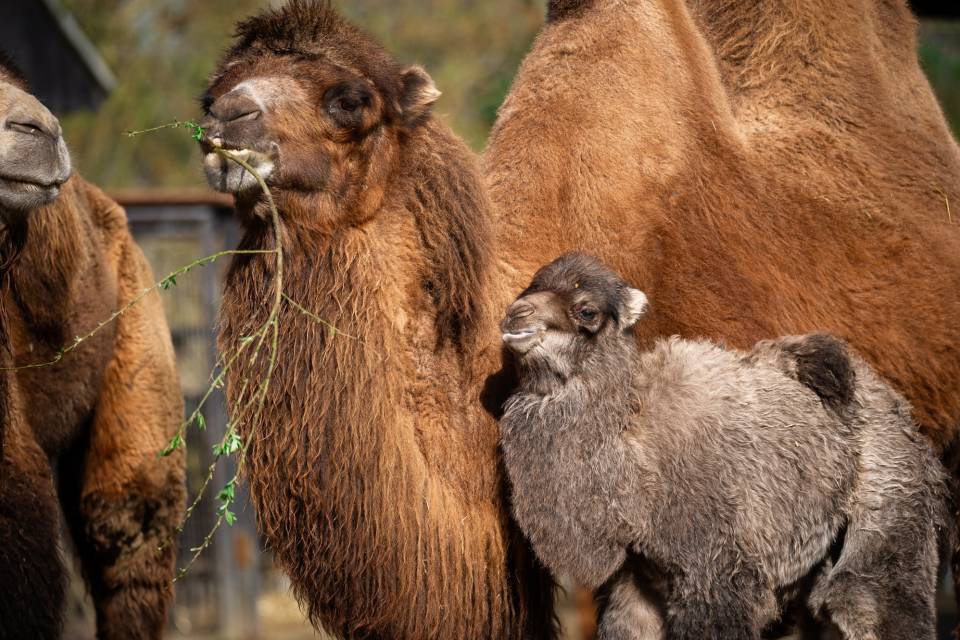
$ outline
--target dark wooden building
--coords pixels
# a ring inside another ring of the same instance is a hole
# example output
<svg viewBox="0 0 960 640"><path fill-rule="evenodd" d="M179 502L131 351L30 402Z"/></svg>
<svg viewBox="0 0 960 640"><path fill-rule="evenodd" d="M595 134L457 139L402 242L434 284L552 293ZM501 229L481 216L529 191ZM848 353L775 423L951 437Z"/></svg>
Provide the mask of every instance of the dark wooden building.
<svg viewBox="0 0 960 640"><path fill-rule="evenodd" d="M73 15L59 4L58 0L0 0L4 16L0 23L0 47L14 59L24 72L35 95L57 115L80 109L96 109L107 97L115 85L113 74L83 32Z"/></svg>

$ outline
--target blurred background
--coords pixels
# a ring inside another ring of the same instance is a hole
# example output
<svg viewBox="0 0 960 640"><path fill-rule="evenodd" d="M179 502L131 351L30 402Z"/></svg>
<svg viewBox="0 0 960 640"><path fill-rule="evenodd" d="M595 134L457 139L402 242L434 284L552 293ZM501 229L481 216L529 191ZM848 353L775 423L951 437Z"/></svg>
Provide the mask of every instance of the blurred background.
<svg viewBox="0 0 960 640"><path fill-rule="evenodd" d="M76 168L126 206L133 231L159 277L199 257L235 246L238 232L231 219L230 200L205 189L197 149L187 132L170 130L130 139L124 132L200 116L198 99L217 58L229 42L235 21L273 3L265 0L0 0L5 11L0 26L0 45L11 52L24 69L37 95L60 116ZM543 22L545 0L357 0L332 3L353 21L378 37L401 61L425 65L443 94L435 109L476 151L482 150L489 129L518 66ZM260 638L297 640L318 637L306 624L281 572L277 571L257 535L251 509L240 508L236 525L218 530L213 542L177 586L177 603L171 614L170 638ZM205 390L216 358L213 335L223 265L195 271L163 296L177 352L187 410L191 411ZM956 2L916 2L914 6L922 15L919 48L921 60L956 134L960 136L960 19ZM191 500L205 477L212 444L219 441L226 421L221 398L205 411L208 430L189 434L188 459ZM75 578L67 637L73 640L93 638L93 615L81 581ZM188 524L180 544L182 565L216 520L216 502L203 502ZM563 614L567 639L582 638L574 598L564 600ZM218 468L214 486L221 486L233 470ZM944 599L944 629L953 613L949 599Z"/></svg>

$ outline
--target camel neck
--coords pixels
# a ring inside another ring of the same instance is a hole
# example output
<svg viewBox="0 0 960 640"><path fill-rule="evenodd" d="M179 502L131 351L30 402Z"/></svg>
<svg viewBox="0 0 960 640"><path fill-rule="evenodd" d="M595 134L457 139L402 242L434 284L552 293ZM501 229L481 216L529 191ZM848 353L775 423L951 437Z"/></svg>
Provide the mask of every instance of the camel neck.
<svg viewBox="0 0 960 640"><path fill-rule="evenodd" d="M82 250L85 235L92 236L92 230L81 216L79 195L76 189L65 187L59 198L50 204L27 213L22 219L22 224L8 225L5 252L13 250L10 274L10 291L17 306L22 310L29 325L42 335L46 335L54 341L67 339L63 333L65 320L64 307L73 294L73 286L81 269L89 259ZM75 179L66 184L73 186Z"/></svg>
<svg viewBox="0 0 960 640"><path fill-rule="evenodd" d="M633 381L639 362L638 350L631 338L605 345L565 372L560 373L555 368L538 370L531 368L521 375L521 394L528 396L527 401L555 403L561 415L575 415L581 411L597 417L591 424L601 425L608 422L604 416L612 420L626 413L632 405Z"/></svg>

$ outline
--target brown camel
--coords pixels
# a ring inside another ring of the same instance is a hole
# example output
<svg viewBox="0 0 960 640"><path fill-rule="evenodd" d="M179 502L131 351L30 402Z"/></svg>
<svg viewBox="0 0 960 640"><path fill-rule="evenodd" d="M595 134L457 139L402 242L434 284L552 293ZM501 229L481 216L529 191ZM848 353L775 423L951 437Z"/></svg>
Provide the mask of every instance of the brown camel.
<svg viewBox="0 0 960 640"><path fill-rule="evenodd" d="M524 546L514 544L498 464L496 423L477 402L487 374L498 367L497 316L502 309L491 292L496 271L489 207L474 157L429 110L439 94L423 69L398 65L376 42L343 21L323 2L294 2L239 24L237 41L215 71L205 102L205 169L213 187L236 194L237 211L245 226L242 249L272 248L274 237L264 196L248 173L214 153L212 143L237 151L266 178L281 213L285 259L285 294L340 330L336 334L288 304L280 317L279 359L261 419L241 426L247 439L250 488L262 529L314 623L349 638L492 638L548 635L552 610L549 583ZM221 349L228 350L266 320L274 289L274 257L252 254L233 261L222 306ZM263 379L266 357L253 364L241 357L230 372L227 395L235 401L242 378Z"/></svg>
<svg viewBox="0 0 960 640"><path fill-rule="evenodd" d="M213 144L237 151L266 179L279 204L289 297L340 330L336 334L290 305L282 311L279 364L262 418L247 428L250 484L262 527L313 620L346 637L473 638L551 634L548 583L506 517L493 418L496 400L510 382L499 370L496 318L537 267L568 249L582 249L601 256L650 293L653 307L642 341L667 333L701 334L742 347L764 337L826 329L846 337L917 405L919 420L940 447L951 439L960 409L955 319L960 316L960 237L944 203L957 197L960 157L916 62L913 21L904 3L881 7L864 0L840 10L747 1L734 8L688 7L679 0L550 2L548 24L525 63L502 111L484 160L490 206L469 155L428 109L438 94L421 68L402 68L378 45L317 2L295 1L241 23L236 41L214 73L205 103L205 165L211 185L235 194L247 249L273 247L267 205L254 180L213 152ZM225 291L221 345L228 349L264 321L273 286L274 258L260 255L236 258ZM263 377L263 360L234 369L228 396L237 397L239 379Z"/></svg>
<svg viewBox="0 0 960 640"><path fill-rule="evenodd" d="M158 296L154 292L113 323L66 354L56 365L1 373L0 480L0 638L60 638L66 574L60 558L58 502L63 509L96 607L98 639L160 639L171 594L174 548L157 549L173 535L182 510L184 494L184 462L181 454L158 460L157 456L182 420L182 402L170 338ZM0 299L4 367L53 361L61 348L89 331L152 283L151 269L130 236L122 209L77 175L73 175L58 121L29 93L25 82L9 61L0 58L0 216L3 290Z"/></svg>

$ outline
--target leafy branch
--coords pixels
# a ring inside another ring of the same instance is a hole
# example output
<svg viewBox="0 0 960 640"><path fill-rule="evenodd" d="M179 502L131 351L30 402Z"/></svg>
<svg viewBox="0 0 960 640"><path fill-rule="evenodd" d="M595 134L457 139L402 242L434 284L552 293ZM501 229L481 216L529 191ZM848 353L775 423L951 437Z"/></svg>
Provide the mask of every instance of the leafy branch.
<svg viewBox="0 0 960 640"><path fill-rule="evenodd" d="M230 418L222 440L213 447L213 458L198 494L183 516L185 524L203 497L214 476L218 462L224 457L238 455L238 461L234 475L220 490L216 497L219 503L217 520L202 542L191 550L193 554L188 562L178 572L174 582L184 576L199 556L212 542L214 535L225 520L229 526L235 522L235 515L231 508L236 498L236 487L244 467L246 451L251 439L244 442L239 433L239 427L247 421L254 425L262 413L270 382L277 363L280 312L285 297L283 291L283 274L282 227L278 210L271 192L263 177L247 161L231 151L214 144L214 151L222 157L239 165L256 180L268 203L275 240L273 249L256 251L256 253L274 254L275 268L274 281L275 295L271 309L265 322L250 335L243 338L230 354L221 356L222 365L191 415L182 423L160 455L168 456L183 446L187 429L194 424L201 429L206 428L201 411L215 389L220 388L235 362L251 345L255 346L249 356L251 365L257 360L266 345L268 358L265 376L258 384L251 385L249 377L240 381L240 392L234 400L235 413ZM128 133L130 137L169 128L191 128L195 140L202 140L204 136L203 128L193 122L174 121L165 125ZM161 288L166 289L176 285L178 272L160 282ZM253 389L247 401L245 397L249 389ZM161 545L162 551L172 540ZM183 532L182 523L176 533Z"/></svg>

